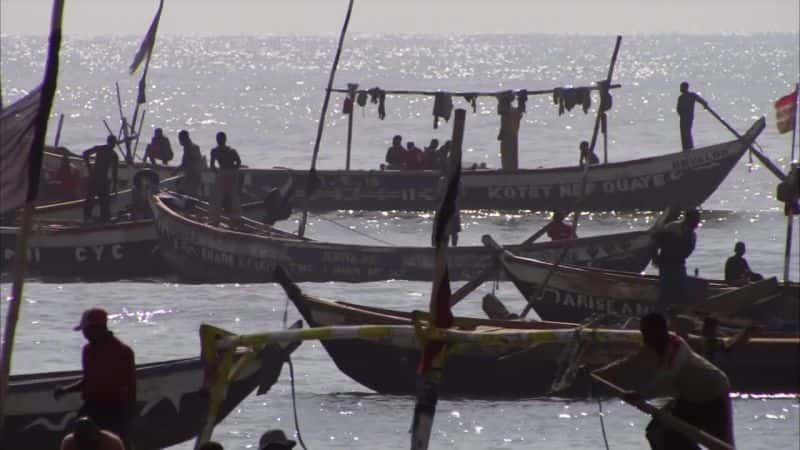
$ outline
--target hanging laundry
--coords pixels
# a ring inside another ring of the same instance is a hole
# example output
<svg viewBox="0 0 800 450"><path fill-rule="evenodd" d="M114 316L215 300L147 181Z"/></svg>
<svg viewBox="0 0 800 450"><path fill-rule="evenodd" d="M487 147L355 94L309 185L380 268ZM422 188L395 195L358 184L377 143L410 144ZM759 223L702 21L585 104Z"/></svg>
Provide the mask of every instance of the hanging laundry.
<svg viewBox="0 0 800 450"><path fill-rule="evenodd" d="M553 91L553 102L559 106L559 115L563 114L565 110L569 111L577 105L581 104L585 114L587 113L591 106L591 89L584 87L577 88L555 88Z"/></svg>
<svg viewBox="0 0 800 450"><path fill-rule="evenodd" d="M342 110L342 114L343 114L347 115L352 113L353 109L353 102L351 98L347 96L344 100Z"/></svg>
<svg viewBox="0 0 800 450"><path fill-rule="evenodd" d="M464 99L472 106L473 112L474 113L478 112L477 111L477 106L476 102L477 98L477 95L472 94L468 94L463 96Z"/></svg>
<svg viewBox="0 0 800 450"><path fill-rule="evenodd" d="M370 98L371 103L378 104L378 117L383 121L386 115L385 108L385 101L386 93L381 88L375 87L368 90L367 92Z"/></svg>
<svg viewBox="0 0 800 450"><path fill-rule="evenodd" d="M433 110L434 121L433 128L438 129L438 122L439 118L443 118L445 121L449 121L453 108L452 97L449 93L441 92L437 92L435 95Z"/></svg>
<svg viewBox="0 0 800 450"><path fill-rule="evenodd" d="M528 99L528 95L527 90L524 89L517 92L517 101L518 109L521 113L525 113L526 111L526 104Z"/></svg>
<svg viewBox="0 0 800 450"><path fill-rule="evenodd" d="M497 96L498 104L497 108L497 112L500 116L506 113L512 108L511 104L514 98L513 91L505 91Z"/></svg>
<svg viewBox="0 0 800 450"><path fill-rule="evenodd" d="M368 96L366 92L362 91L358 93L356 100L356 102L359 106L363 107L366 105Z"/></svg>
<svg viewBox="0 0 800 450"><path fill-rule="evenodd" d="M605 81L599 82L600 96L601 97L600 104L600 111L606 111L610 109L613 103L613 99L611 95L608 83Z"/></svg>

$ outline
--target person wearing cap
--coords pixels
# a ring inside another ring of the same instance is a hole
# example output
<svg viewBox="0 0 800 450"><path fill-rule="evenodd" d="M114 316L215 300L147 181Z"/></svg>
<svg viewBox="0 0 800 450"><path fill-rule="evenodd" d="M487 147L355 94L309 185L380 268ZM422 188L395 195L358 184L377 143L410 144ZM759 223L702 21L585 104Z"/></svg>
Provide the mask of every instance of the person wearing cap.
<svg viewBox="0 0 800 450"><path fill-rule="evenodd" d="M283 431L279 429L272 429L274 430L269 430L263 433L259 441L259 445L258 450L286 450L294 448L296 441L288 439Z"/></svg>
<svg viewBox="0 0 800 450"><path fill-rule="evenodd" d="M99 203L101 221L106 222L110 220L110 193L113 186L113 193L117 193L117 179L119 159L114 148L117 144L116 136L108 135L106 144L95 146L83 152L82 156L89 174L88 179L87 194L84 206L84 221L88 222L91 217L95 204ZM108 174L111 170L113 185L109 184ZM94 156L94 164L91 163L91 156Z"/></svg>
<svg viewBox="0 0 800 450"><path fill-rule="evenodd" d="M76 420L74 427L74 431L63 438L59 450L125 450L125 447L120 438L112 432L100 429L91 418L84 416Z"/></svg>
<svg viewBox="0 0 800 450"><path fill-rule="evenodd" d="M88 342L83 348L82 355L83 378L71 384L57 387L53 394L58 401L65 393L82 392L83 403L78 415L85 415L92 419L100 428L108 430L119 436L124 442L128 442L127 430L129 420L136 404L136 377L134 352L117 338L107 327L107 312L99 307L84 311L79 324L73 330L81 331Z"/></svg>

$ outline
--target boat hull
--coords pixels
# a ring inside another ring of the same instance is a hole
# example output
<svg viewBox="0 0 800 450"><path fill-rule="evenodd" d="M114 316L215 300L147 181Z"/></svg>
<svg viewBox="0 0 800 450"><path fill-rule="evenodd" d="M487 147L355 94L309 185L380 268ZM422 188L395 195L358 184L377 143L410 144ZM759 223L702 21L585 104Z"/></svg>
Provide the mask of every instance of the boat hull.
<svg viewBox="0 0 800 450"><path fill-rule="evenodd" d="M168 198L157 197L152 204L159 238L159 249L165 260L186 282L272 282L275 268L282 265L296 281L329 281L364 282L394 279L429 281L433 272L434 253L432 247L399 247L338 244L260 235L210 226L186 215ZM516 252L546 260L557 260L564 247L569 247L563 261L580 266L591 266L633 271L641 271L648 263L651 257L649 232L639 231L578 239L572 242L560 241L535 244L527 247L509 246ZM455 247L448 251L450 277L454 280L470 280L494 264L492 252L484 247Z"/></svg>
<svg viewBox="0 0 800 450"><path fill-rule="evenodd" d="M29 239L29 276L45 280L62 280L105 281L139 277L164 276L170 272L157 250L157 236L152 219L128 222L75 226L58 226L54 225L37 227ZM19 227L0 227L0 251L2 251L2 273L7 274L12 271Z"/></svg>
<svg viewBox="0 0 800 450"><path fill-rule="evenodd" d="M551 395L549 391L554 378L559 371L557 362L564 351L564 345L549 344L503 355L453 353L447 357L439 393L449 396L489 398L496 397L514 398ZM731 352L718 355L715 363L728 374L734 391L753 393L800 393L800 372L796 355L800 348L800 339L794 338L776 339L754 339ZM416 370L420 355L419 347L409 348L363 341L344 340L321 342L340 370L357 382L379 393L392 394L415 395L417 378ZM310 326L318 326L380 324L395 325L412 325L410 314L327 301L304 295L289 295L291 299ZM454 322L465 324L472 328L479 326L519 329L553 328L553 323L506 321L456 318ZM628 345L605 345L601 348L588 349L592 365L602 364L606 361L629 355L635 349ZM579 377L571 388L555 395L569 397L584 397L590 393L588 377Z"/></svg>
<svg viewBox="0 0 800 450"><path fill-rule="evenodd" d="M204 365L198 358L185 359L137 366L137 410L131 434L136 450L152 450L169 447L192 438L201 431L208 411L208 393L203 389ZM73 382L81 376L81 372L60 372L57 373L13 376L10 380L8 409L5 421L5 432L0 443L0 449L38 449L59 448L62 437L71 431L71 423L77 416L81 401L78 394L69 394L57 402L51 394L56 386ZM287 356L297 345L284 349L272 345L263 351L260 358L248 364L237 378L230 384L226 400L222 404L218 421L222 421L242 400L259 386L259 394L266 392L277 380Z"/></svg>

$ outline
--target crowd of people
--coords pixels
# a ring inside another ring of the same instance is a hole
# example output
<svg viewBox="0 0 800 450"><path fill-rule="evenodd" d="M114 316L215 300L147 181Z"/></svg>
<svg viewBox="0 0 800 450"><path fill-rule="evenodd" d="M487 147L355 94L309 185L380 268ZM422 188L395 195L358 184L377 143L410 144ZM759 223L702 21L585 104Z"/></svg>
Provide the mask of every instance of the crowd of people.
<svg viewBox="0 0 800 450"><path fill-rule="evenodd" d="M438 139L432 139L427 147L420 149L413 141L409 141L403 146L401 135L395 135L392 140L392 144L388 149L385 158L386 164L382 165L382 169L395 170L446 170L451 144L449 140L440 146Z"/></svg>

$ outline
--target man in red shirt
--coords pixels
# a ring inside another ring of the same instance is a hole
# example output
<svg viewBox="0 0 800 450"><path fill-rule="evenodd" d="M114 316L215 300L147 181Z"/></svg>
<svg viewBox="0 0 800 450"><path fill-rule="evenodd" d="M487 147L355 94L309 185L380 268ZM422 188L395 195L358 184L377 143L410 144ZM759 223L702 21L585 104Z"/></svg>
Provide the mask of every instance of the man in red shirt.
<svg viewBox="0 0 800 450"><path fill-rule="evenodd" d="M56 399L67 393L80 391L84 402L78 415L89 417L100 427L114 433L128 443L127 427L136 404L136 380L134 352L117 338L107 327L107 312L99 308L92 308L83 313L80 324L73 329L82 331L88 342L83 348L82 358L83 378L67 386L60 386L53 392Z"/></svg>
<svg viewBox="0 0 800 450"><path fill-rule="evenodd" d="M572 226L563 223L564 215L562 212L557 211L553 213L553 217L551 221L547 226L547 234L550 239L554 241L558 240L573 239L577 238L575 230Z"/></svg>

